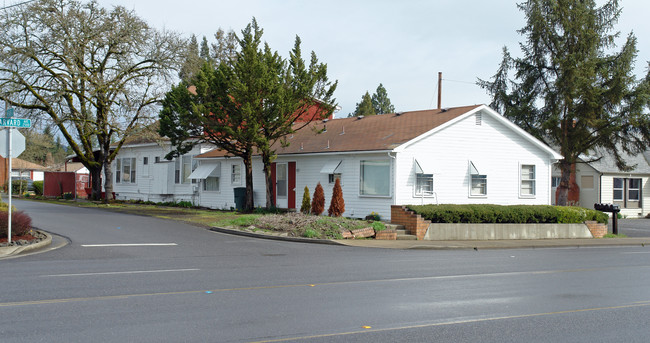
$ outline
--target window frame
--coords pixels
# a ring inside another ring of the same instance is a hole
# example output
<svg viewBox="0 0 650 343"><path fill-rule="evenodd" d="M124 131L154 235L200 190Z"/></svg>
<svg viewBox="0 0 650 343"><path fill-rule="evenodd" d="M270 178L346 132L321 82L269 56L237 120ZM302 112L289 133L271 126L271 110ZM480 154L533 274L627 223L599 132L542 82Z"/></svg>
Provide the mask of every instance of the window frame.
<svg viewBox="0 0 650 343"><path fill-rule="evenodd" d="M341 173L335 173L331 174L328 174L328 184L334 184L336 180L337 179L341 180Z"/></svg>
<svg viewBox="0 0 650 343"><path fill-rule="evenodd" d="M242 183L242 165L239 163L233 163L231 166L231 185L241 185ZM238 167L238 173L235 172L236 167ZM238 180L236 179L236 175L238 175Z"/></svg>
<svg viewBox="0 0 650 343"><path fill-rule="evenodd" d="M486 198L488 195L488 190L487 186L488 182L488 177L486 173L480 173L477 169L472 160L468 160L468 165L469 178L468 185L469 186L468 193L469 198ZM475 187L475 183L482 184L482 193L474 193ZM475 174L473 170L477 172Z"/></svg>
<svg viewBox="0 0 650 343"><path fill-rule="evenodd" d="M613 189L612 195L612 199L615 203L617 201L620 202L625 202L625 178L617 178L613 178L612 185L612 191ZM620 187L616 187L616 179L620 180L621 184ZM617 191L620 191L620 196L618 199L616 196Z"/></svg>
<svg viewBox="0 0 650 343"><path fill-rule="evenodd" d="M359 160L360 171L359 178L359 196L362 197L388 198L392 197L391 177L392 179L392 164L390 159L385 159L379 158L371 159ZM387 172L388 179L384 180L388 186L386 194L374 194L368 193L364 187L364 168L366 164L370 165L372 163L382 163L381 167L387 168L388 174Z"/></svg>
<svg viewBox="0 0 650 343"><path fill-rule="evenodd" d="M135 157L125 157L121 158L116 158L115 179L115 184L136 184L137 168L137 161ZM128 172L129 180L125 180L125 175L127 174L124 169L128 167L130 171ZM125 161L129 160L128 166Z"/></svg>
<svg viewBox="0 0 650 343"><path fill-rule="evenodd" d="M433 197L435 192L434 191L434 174L419 173L415 173L414 194L415 197ZM430 190L422 192L423 187L422 183L426 182L430 184Z"/></svg>
<svg viewBox="0 0 650 343"><path fill-rule="evenodd" d="M535 164L529 163L519 163L519 194L520 198L536 198L537 173L537 169ZM531 193L530 194L526 194L523 192L525 184L529 184ZM532 166L532 170L525 171L527 175L524 174L524 168L527 168Z"/></svg>

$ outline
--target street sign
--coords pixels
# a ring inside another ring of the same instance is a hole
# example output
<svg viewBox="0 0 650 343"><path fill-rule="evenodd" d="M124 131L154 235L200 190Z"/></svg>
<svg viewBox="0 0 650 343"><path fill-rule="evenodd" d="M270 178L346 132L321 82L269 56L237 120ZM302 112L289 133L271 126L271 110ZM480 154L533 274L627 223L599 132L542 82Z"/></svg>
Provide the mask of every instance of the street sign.
<svg viewBox="0 0 650 343"><path fill-rule="evenodd" d="M12 143L12 157L16 157L20 155L25 149L25 138L18 130L14 130L11 135L12 140L11 145ZM7 138L9 129L5 129L0 131L0 156L7 158L8 154L8 140Z"/></svg>
<svg viewBox="0 0 650 343"><path fill-rule="evenodd" d="M5 116L6 118L10 118L14 116L14 108L10 108L6 110L6 114Z"/></svg>
<svg viewBox="0 0 650 343"><path fill-rule="evenodd" d="M30 128L31 126L31 120L29 119L15 118L0 118L0 126L9 127L26 128Z"/></svg>

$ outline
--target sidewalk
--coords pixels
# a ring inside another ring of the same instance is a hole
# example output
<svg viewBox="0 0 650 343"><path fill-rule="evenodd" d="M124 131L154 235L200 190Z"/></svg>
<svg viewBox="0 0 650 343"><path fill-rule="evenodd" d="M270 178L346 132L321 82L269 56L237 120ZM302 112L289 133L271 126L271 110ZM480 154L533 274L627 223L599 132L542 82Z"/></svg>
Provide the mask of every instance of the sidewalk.
<svg viewBox="0 0 650 343"><path fill-rule="evenodd" d="M258 232L250 232L214 227L209 230L223 233L257 238L288 241L308 243L343 245L355 247L394 249L418 249L441 250L464 249L468 250L497 249L524 249L547 248L575 248L598 247L627 246L650 246L650 237L618 238L567 239L516 240L495 240L439 241L395 240L356 239L334 240L311 239L296 237L289 237Z"/></svg>

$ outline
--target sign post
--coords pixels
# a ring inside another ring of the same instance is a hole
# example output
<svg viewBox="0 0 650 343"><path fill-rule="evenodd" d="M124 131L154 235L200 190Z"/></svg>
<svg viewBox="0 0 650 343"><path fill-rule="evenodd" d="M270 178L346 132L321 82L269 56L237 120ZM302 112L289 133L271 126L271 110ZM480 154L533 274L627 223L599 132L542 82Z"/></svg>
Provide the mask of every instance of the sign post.
<svg viewBox="0 0 650 343"><path fill-rule="evenodd" d="M9 107L8 102L5 102L5 107L6 109L4 118L0 118L0 127L7 127L7 152L6 157L8 160L8 218L8 243L11 243L12 235L12 176L11 178L12 170L12 143L13 141L12 136L13 128L18 127L27 128L31 127L31 119L13 118L14 113L14 109ZM21 154L24 149L24 138L18 131L17 134L21 136L23 140Z"/></svg>

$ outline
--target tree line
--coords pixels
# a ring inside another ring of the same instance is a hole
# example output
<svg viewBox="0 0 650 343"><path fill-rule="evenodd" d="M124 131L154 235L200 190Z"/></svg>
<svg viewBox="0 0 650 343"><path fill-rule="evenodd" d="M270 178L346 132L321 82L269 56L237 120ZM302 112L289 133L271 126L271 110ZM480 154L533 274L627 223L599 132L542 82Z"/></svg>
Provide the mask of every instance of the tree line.
<svg viewBox="0 0 650 343"><path fill-rule="evenodd" d="M326 64L319 62L314 53L303 59L298 35L287 59L262 42L262 30L254 19L238 34L218 29L211 44L206 37L184 39L178 33L152 28L135 13L121 6L104 9L96 1L60 0L41 0L5 9L0 24L4 36L0 40L0 98L12 106L23 109L35 121L50 125L66 142L70 149L91 172L94 199L101 193L100 174L103 169L106 194L112 194L112 172L110 166L128 137L156 120L160 120L160 134L167 136L175 147L168 157L178 156L201 142L213 143L231 154L244 158L248 194L246 207L252 207L252 184L250 157L256 150L263 156L268 206L272 206L269 166L276 157L272 147L276 143L287 144L282 137L302 127L293 125L313 106L319 107L318 115L300 123L331 114L336 104L333 96L337 83L328 81ZM638 54L636 37L630 33L619 51L614 48L619 33L613 29L622 11L617 0L609 0L599 6L593 1L528 0L518 5L527 22L519 32L523 37L521 57L514 57L504 48L502 62L492 79L477 81L492 97L491 106L537 138L558 149L565 158L558 163L562 172L561 194L565 194L572 164L600 149L614 155L622 171L627 169L622 153L638 153L648 148L650 140L650 72L639 81L632 72ZM381 83L374 94L365 93L351 115L369 115L395 112L385 89Z"/></svg>

